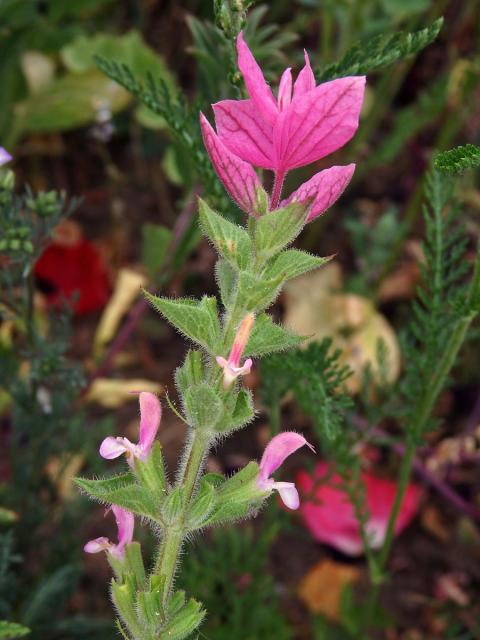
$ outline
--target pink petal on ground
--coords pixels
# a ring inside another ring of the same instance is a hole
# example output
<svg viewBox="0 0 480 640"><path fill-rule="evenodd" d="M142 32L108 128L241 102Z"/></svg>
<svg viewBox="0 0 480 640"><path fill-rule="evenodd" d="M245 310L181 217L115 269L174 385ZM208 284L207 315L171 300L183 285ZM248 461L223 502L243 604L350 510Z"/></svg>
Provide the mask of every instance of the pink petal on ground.
<svg viewBox="0 0 480 640"><path fill-rule="evenodd" d="M290 106L280 114L275 125L273 134L275 149L277 170L284 171L310 164L340 148L350 140L358 127L359 116L363 100L365 81L365 76L343 78L322 84L292 102Z"/></svg>
<svg viewBox="0 0 480 640"><path fill-rule="evenodd" d="M307 220L308 223L326 211L341 195L350 181L355 170L355 163L344 166L335 166L317 173L309 180L303 184L285 200L279 205L283 207L293 202L303 202L309 199L313 201Z"/></svg>
<svg viewBox="0 0 480 640"><path fill-rule="evenodd" d="M223 183L227 191L242 210L251 215L255 214L256 192L261 186L260 182L252 166L242 160L228 149L219 138L203 114L201 112L200 119L203 139L213 165L219 177Z"/></svg>
<svg viewBox="0 0 480 640"><path fill-rule="evenodd" d="M92 540L86 543L84 547L84 551L92 554L107 550L111 547L111 543L109 541L106 537L99 537L99 538Z"/></svg>
<svg viewBox="0 0 480 640"><path fill-rule="evenodd" d="M271 439L264 451L260 464L260 480L266 480L279 468L286 458L302 446L306 445L313 450L313 448L302 435L294 432L282 432Z"/></svg>
<svg viewBox="0 0 480 640"><path fill-rule="evenodd" d="M124 454L129 450L125 443L125 438L110 437L106 437L103 441L100 446L99 452L101 456L106 459L114 459Z"/></svg>
<svg viewBox="0 0 480 640"><path fill-rule="evenodd" d="M270 124L274 123L278 113L278 109L272 92L265 80L262 72L246 43L240 31L237 38L238 66L244 78L248 93L263 116Z"/></svg>
<svg viewBox="0 0 480 640"><path fill-rule="evenodd" d="M306 93L314 89L316 85L314 75L312 70L307 52L304 49L305 65L299 73L296 80L294 84L293 95L294 100L298 99Z"/></svg>
<svg viewBox="0 0 480 640"><path fill-rule="evenodd" d="M282 74L279 86L278 95L278 100L277 100L280 111L282 111L290 105L292 97L292 79L291 68L287 68Z"/></svg>
<svg viewBox="0 0 480 640"><path fill-rule="evenodd" d="M282 500L286 507L290 509L295 510L299 508L300 502L299 495L294 483L286 482L276 482L273 484L273 488L278 491Z"/></svg>
<svg viewBox="0 0 480 640"><path fill-rule="evenodd" d="M162 409L160 401L155 394L148 392L141 392L139 396L140 412L139 444L144 455L148 455L154 441L159 428L162 414Z"/></svg>
<svg viewBox="0 0 480 640"><path fill-rule="evenodd" d="M256 166L268 169L274 169L273 127L266 122L252 100L225 100L212 105L215 116L216 129L221 140L229 150L243 160Z"/></svg>
<svg viewBox="0 0 480 640"><path fill-rule="evenodd" d="M116 551L122 555L125 544L129 544L133 541L134 521L134 514L116 505L112 505L112 510L116 520L118 531L118 543L116 546Z"/></svg>
<svg viewBox="0 0 480 640"><path fill-rule="evenodd" d="M355 517L353 508L346 494L338 488L341 484L341 479L336 473L330 474L328 465L324 462L317 465L313 476L302 470L297 476L297 485L302 496L301 513L305 524L315 539L351 556L362 555L363 546L358 523ZM390 480L364 472L361 477L365 486L366 504L369 515L367 529L371 537L371 544L374 549L380 547L384 540L389 516L392 508L396 490L396 484ZM422 491L415 484L410 484L405 495L395 529L395 533L400 533L411 521L417 512ZM315 490L313 499L309 496L320 479L326 482Z"/></svg>

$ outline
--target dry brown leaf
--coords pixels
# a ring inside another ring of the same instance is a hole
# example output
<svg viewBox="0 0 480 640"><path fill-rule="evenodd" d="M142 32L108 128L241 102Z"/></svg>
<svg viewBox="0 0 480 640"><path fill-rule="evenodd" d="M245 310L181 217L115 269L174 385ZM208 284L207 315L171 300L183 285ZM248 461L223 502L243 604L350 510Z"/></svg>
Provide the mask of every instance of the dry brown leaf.
<svg viewBox="0 0 480 640"><path fill-rule="evenodd" d="M129 401L134 401L138 402L138 398L132 392L146 391L158 394L164 389L159 383L144 379L120 379L96 378L90 387L85 400L96 403L104 407L113 409L119 407Z"/></svg>
<svg viewBox="0 0 480 640"><path fill-rule="evenodd" d="M322 269L295 279L294 283L287 283L285 290L285 325L301 335L311 336L310 340L319 341L328 336L332 337L335 348L341 349L343 363L349 365L354 373L346 383L352 393L359 391L362 381L362 375L366 365L370 365L373 375L379 374L377 358L379 341L382 340L387 350L387 380L394 383L400 373L400 351L395 333L388 322L374 307L370 301L357 295L341 293L342 283L342 274L338 264L331 263Z"/></svg>
<svg viewBox="0 0 480 640"><path fill-rule="evenodd" d="M57 458L53 458L49 460L46 466L46 471L49 476L56 486L59 496L64 499L70 498L74 492L73 480L78 474L84 463L84 457L80 453L69 457L67 461ZM75 495L78 493L75 490Z"/></svg>
<svg viewBox="0 0 480 640"><path fill-rule="evenodd" d="M297 590L298 596L312 613L321 614L335 621L339 620L341 595L345 586L351 585L358 581L361 572L353 566L342 564L327 559L321 561L314 565L302 579Z"/></svg>
<svg viewBox="0 0 480 640"><path fill-rule="evenodd" d="M147 281L146 276L130 269L121 269L118 274L113 293L101 317L94 339L94 352L96 359L100 356L106 344L108 344L115 334L122 318L129 310L140 291L141 287L145 285Z"/></svg>
<svg viewBox="0 0 480 640"><path fill-rule="evenodd" d="M443 521L441 514L437 508L432 505L428 505L423 509L421 517L421 523L424 529L434 536L434 537L443 542L447 542L451 536L449 531Z"/></svg>

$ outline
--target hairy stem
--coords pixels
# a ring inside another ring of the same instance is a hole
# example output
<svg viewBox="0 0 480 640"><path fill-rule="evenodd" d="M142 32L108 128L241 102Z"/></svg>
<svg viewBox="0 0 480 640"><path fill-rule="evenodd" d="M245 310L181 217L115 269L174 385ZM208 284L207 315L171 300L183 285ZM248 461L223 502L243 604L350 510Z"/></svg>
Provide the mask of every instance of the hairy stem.
<svg viewBox="0 0 480 640"><path fill-rule="evenodd" d="M279 204L280 199L283 185L286 174L286 171L275 171L274 183L271 200L270 209L273 210L277 209Z"/></svg>
<svg viewBox="0 0 480 640"><path fill-rule="evenodd" d="M163 602L164 606L168 603L172 591L179 557L184 539L185 517L202 469L203 462L210 446L210 440L203 433L193 430L185 465L178 481L178 485L184 488L183 495L184 499L182 512L179 516L176 526L166 528L159 550L155 566L154 573L165 577L165 584L163 590Z"/></svg>

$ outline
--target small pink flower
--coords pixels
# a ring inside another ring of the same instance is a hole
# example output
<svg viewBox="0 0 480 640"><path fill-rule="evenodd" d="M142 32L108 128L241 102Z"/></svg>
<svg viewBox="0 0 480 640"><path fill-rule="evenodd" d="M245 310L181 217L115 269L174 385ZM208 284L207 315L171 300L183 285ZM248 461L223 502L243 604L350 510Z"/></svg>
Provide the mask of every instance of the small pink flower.
<svg viewBox="0 0 480 640"><path fill-rule="evenodd" d="M105 537L101 537L87 542L83 550L88 553L97 553L103 551L107 551L118 559L123 559L124 551L126 545L131 543L133 539L134 521L134 515L130 512L116 505L112 505L111 509L113 512L116 520L118 531L118 543L114 544Z"/></svg>
<svg viewBox="0 0 480 640"><path fill-rule="evenodd" d="M286 458L302 446L307 445L313 452L314 449L306 440L303 436L294 432L283 432L273 437L265 449L260 464L260 471L257 481L258 488L264 491L268 491L277 490L284 504L291 509L298 509L300 502L298 492L294 483L288 482L275 482L270 476L279 468Z"/></svg>
<svg viewBox="0 0 480 640"><path fill-rule="evenodd" d="M353 556L359 555L364 551L359 526L352 505L347 495L341 489L342 481L337 473L330 474L328 463L322 462L317 465L313 474L302 471L297 475L297 483L303 497L301 509L301 515L305 524L315 539L329 545L346 554ZM369 518L366 526L370 539L372 548L379 548L384 542L388 521L395 497L397 485L391 480L376 476L368 472L362 472L361 481L365 487L366 502ZM413 519L418 510L422 493L421 488L411 482L407 489L395 527L395 535L401 533ZM311 499L306 498L311 493Z"/></svg>
<svg viewBox="0 0 480 640"><path fill-rule="evenodd" d="M0 166L1 166L9 162L13 159L11 155L2 147L0 147Z"/></svg>
<svg viewBox="0 0 480 640"><path fill-rule="evenodd" d="M155 394L148 392L143 392L139 393L140 415L139 443L135 444L125 437L106 437L101 444L99 451L101 456L106 459L114 459L125 453L127 457L127 461L132 467L135 458L142 460L147 458L153 445L161 420L162 410L160 402Z"/></svg>
<svg viewBox="0 0 480 640"><path fill-rule="evenodd" d="M240 359L246 347L255 319L254 314L250 312L242 321L238 329L229 355L228 360L220 356L215 357L217 362L224 370L224 385L227 389L236 378L242 375L246 375L250 372L252 364L251 358L247 359L241 367L240 364Z"/></svg>

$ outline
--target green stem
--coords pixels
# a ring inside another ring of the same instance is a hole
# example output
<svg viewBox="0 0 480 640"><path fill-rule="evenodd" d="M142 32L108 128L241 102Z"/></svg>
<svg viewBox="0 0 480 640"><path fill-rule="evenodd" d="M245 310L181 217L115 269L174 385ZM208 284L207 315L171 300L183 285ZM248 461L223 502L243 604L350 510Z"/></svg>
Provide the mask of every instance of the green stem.
<svg viewBox="0 0 480 640"><path fill-rule="evenodd" d="M178 481L177 484L184 489L183 495L184 499L182 512L179 517L176 525L165 529L155 566L154 573L165 577L165 583L163 589L163 605L167 604L172 592L176 569L184 538L184 531L185 517L191 500L194 493L204 460L210 445L210 439L204 433L193 430L187 461Z"/></svg>
<svg viewBox="0 0 480 640"><path fill-rule="evenodd" d="M384 542L380 551L377 564L378 575L383 576L394 538L395 526L404 497L409 483L418 440L424 429L436 401L455 362L468 330L478 311L471 311L458 321L452 333L425 394L420 402L416 412L414 421L409 430L410 435L400 469L397 485L397 490L388 523ZM478 298L480 290L480 254L477 254L474 273L467 297L467 303ZM368 607L369 611L368 622L370 623L372 612L376 609L380 588L380 580L373 585Z"/></svg>

